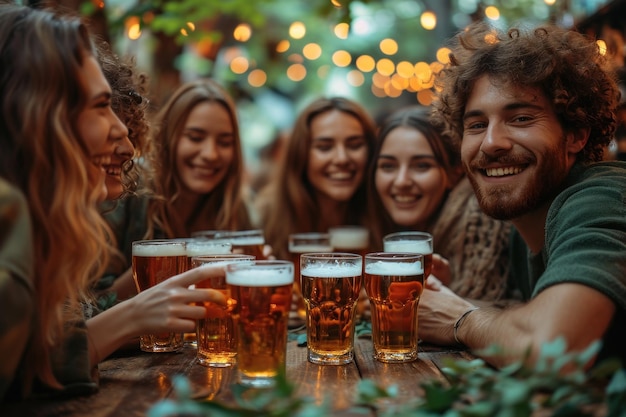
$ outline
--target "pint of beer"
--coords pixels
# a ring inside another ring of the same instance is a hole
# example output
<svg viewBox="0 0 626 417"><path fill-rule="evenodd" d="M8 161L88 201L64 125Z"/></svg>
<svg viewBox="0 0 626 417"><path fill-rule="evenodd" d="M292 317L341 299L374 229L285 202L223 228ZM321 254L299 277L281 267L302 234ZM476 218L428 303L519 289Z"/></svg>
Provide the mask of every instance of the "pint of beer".
<svg viewBox="0 0 626 417"><path fill-rule="evenodd" d="M432 270L433 238L431 234L423 232L411 231L407 231L405 232L399 232L386 235L383 239L384 251L387 252L404 252L422 254L424 257L424 274L426 278L431 274Z"/></svg>
<svg viewBox="0 0 626 417"><path fill-rule="evenodd" d="M239 383L246 386L259 387L274 386L277 374L285 371L288 321L292 295L292 287L294 278L293 263L288 261L256 260L258 261L230 263L226 268L226 283L232 299L228 301L233 305L232 314L236 329L237 347L237 375Z"/></svg>
<svg viewBox="0 0 626 417"><path fill-rule="evenodd" d="M136 241L132 243L132 266L133 276L138 292L143 291L173 276L186 271L187 267L186 242L179 240L163 240L148 240ZM166 333L162 334L140 335L140 349L147 352L169 352L179 350L183 345L183 335L179 333Z"/></svg>
<svg viewBox="0 0 626 417"><path fill-rule="evenodd" d="M263 230L257 229L256 230L236 231L220 231L216 232L213 238L218 241L221 241L231 243L232 247L232 253L238 254L243 254L255 256L256 259L261 260L266 259L264 252L265 240Z"/></svg>
<svg viewBox="0 0 626 417"><path fill-rule="evenodd" d="M369 248L369 231L366 227L353 225L346 225L329 228L328 232L330 236L331 244L335 252L340 252L355 253L364 256Z"/></svg>
<svg viewBox="0 0 626 417"><path fill-rule="evenodd" d="M374 349L374 357L381 362L407 362L417 359L418 353L418 305L424 284L423 255L407 253L384 253L369 253L365 257L365 268L364 285L370 301L372 321L372 329Z"/></svg>
<svg viewBox="0 0 626 417"><path fill-rule="evenodd" d="M302 291L305 302L307 317L307 336L308 358L311 363L334 365L346 364L353 360L354 333L356 318L356 306L361 287L362 275L362 258L359 254L341 253L308 253L300 255L301 269Z"/></svg>
<svg viewBox="0 0 626 417"><path fill-rule="evenodd" d="M227 242L217 241L209 239L199 238L191 238L186 241L186 250L188 261L188 269L193 268L192 261L193 257L208 255L217 255L230 254L232 250L232 245Z"/></svg>
<svg viewBox="0 0 626 417"><path fill-rule="evenodd" d="M294 292L296 299L296 309L297 315L301 320L306 320L306 310L304 301L302 295L300 273L300 255L304 253L319 253L323 252L327 253L333 251L330 241L331 237L326 233L298 233L289 235L289 239L288 246L292 262L294 263L295 274L294 275Z"/></svg>
<svg viewBox="0 0 626 417"><path fill-rule="evenodd" d="M235 327L232 317L232 302L225 307L207 301L196 305L205 306L205 317L196 321L197 351L197 358L199 363L205 366L216 367L227 367L236 363L236 355L237 351ZM254 256L235 254L219 254L192 257L192 267L201 267L214 266L222 268L223 273L195 284L194 288L199 290L212 288L225 294L226 299L230 299L230 292L227 288L224 267L230 263L245 261L250 262L254 260Z"/></svg>

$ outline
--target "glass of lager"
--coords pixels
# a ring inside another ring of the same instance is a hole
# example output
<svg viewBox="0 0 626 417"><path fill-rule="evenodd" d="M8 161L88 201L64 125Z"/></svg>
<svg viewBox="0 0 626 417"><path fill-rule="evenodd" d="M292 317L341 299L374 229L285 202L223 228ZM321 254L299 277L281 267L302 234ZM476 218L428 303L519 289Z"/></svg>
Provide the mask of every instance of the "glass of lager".
<svg viewBox="0 0 626 417"><path fill-rule="evenodd" d="M238 253L255 256L256 259L261 260L266 259L263 252L265 241L263 230L257 229L256 230L236 231L220 231L216 232L213 238L219 241L228 242L232 244L232 253Z"/></svg>
<svg viewBox="0 0 626 417"><path fill-rule="evenodd" d="M198 256L216 254L226 254L231 253L232 244L225 242L220 242L202 237L193 237L189 238L181 238L175 240L181 240L186 243L187 263L187 270L193 268L192 259L194 256ZM197 347L196 333L184 333L184 342L194 347Z"/></svg>
<svg viewBox="0 0 626 417"><path fill-rule="evenodd" d="M193 268L192 258L194 257L208 255L214 255L231 254L232 249L232 245L228 242L217 241L209 239L199 238L191 238L186 241L186 250L188 261L188 269Z"/></svg>
<svg viewBox="0 0 626 417"><path fill-rule="evenodd" d="M404 232L399 232L386 235L383 239L384 251L387 252L404 252L422 254L424 257L424 274L426 278L431 274L432 270L433 238L431 234L423 232L411 231L406 231Z"/></svg>
<svg viewBox="0 0 626 417"><path fill-rule="evenodd" d="M366 227L354 225L346 225L329 228L328 230L330 237L332 247L335 252L354 253L364 256L367 252L369 247L369 231Z"/></svg>
<svg viewBox="0 0 626 417"><path fill-rule="evenodd" d="M300 255L303 253L311 253L332 252L333 248L330 242L332 237L327 233L297 233L289 235L288 247L294 266L295 271L294 278L294 291L296 298L297 315L303 322L306 318L306 310L301 290L300 269Z"/></svg>
<svg viewBox="0 0 626 417"><path fill-rule="evenodd" d="M353 360L354 333L356 318L356 306L361 287L363 259L361 255L348 253L307 253L301 255L301 280L303 297L305 301L307 320L307 336L308 358L310 362L318 364L335 365L347 364Z"/></svg>
<svg viewBox="0 0 626 417"><path fill-rule="evenodd" d="M236 363L236 355L237 351L235 327L231 314L232 303L225 307L209 302L195 303L205 307L206 312L204 318L197 320L196 332L197 338L197 358L200 364L213 367L227 367ZM223 273L195 284L194 289L212 288L221 292L230 300L230 292L227 288L224 267L230 263L245 261L251 262L255 259L252 255L233 254L218 254L214 255L196 256L192 258L192 267L219 266Z"/></svg>
<svg viewBox="0 0 626 417"><path fill-rule="evenodd" d="M145 290L171 277L187 270L186 241L174 239L158 239L156 240L148 240L136 241L132 243L132 273L138 292ZM169 352L179 350L183 345L183 333L165 333L163 334L152 334L140 336L140 349L147 352Z"/></svg>
<svg viewBox="0 0 626 417"><path fill-rule="evenodd" d="M393 363L415 361L418 355L418 305L424 284L423 255L408 253L393 253L381 252L366 254L365 259L365 268L364 285L370 300L374 351L374 357L379 361Z"/></svg>
<svg viewBox="0 0 626 417"><path fill-rule="evenodd" d="M293 263L289 261L269 260L257 260L250 262L241 262L231 263L226 266L226 282L231 298L228 302L233 305L231 314L235 323L237 343L237 381L244 386L259 387L274 386L277 374L285 372L288 322L294 277Z"/></svg>

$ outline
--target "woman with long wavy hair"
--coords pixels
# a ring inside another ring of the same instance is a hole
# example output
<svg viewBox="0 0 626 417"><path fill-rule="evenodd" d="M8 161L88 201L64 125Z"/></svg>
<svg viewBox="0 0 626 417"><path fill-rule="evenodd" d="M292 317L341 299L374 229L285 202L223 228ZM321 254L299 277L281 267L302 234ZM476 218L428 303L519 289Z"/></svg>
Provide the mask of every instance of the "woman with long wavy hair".
<svg viewBox="0 0 626 417"><path fill-rule="evenodd" d="M149 154L144 163L147 178L140 193L123 199L113 211L105 215L115 233L119 248L124 254L126 264L115 272L119 277L115 287L122 289L119 295L123 298L132 295L133 287L128 285L132 240L157 238L189 238L193 232L205 230L245 230L252 227L243 194L243 175L244 171L238 120L234 102L225 89L212 79L202 79L184 84L176 90L154 118L153 133Z"/></svg>
<svg viewBox="0 0 626 417"><path fill-rule="evenodd" d="M509 269L507 246L511 225L507 222L492 219L482 212L469 182L463 175L459 150L441 130L430 122L429 108L415 105L398 109L390 113L379 127L377 147L368 171L368 207L374 220L370 225L373 250L381 250L383 235L403 231L419 231L432 233L435 252L433 274L460 294L473 299L496 300L503 298Z"/></svg>
<svg viewBox="0 0 626 417"><path fill-rule="evenodd" d="M88 29L78 19L48 11L10 4L0 4L0 150L0 318L0 400L22 398L34 392L73 394L91 392L97 387L96 364L130 338L147 332L190 331L195 327L194 320L204 315L204 307L197 308L191 303L204 300L224 301L219 294L189 290L188 285L207 277L203 271L195 271L175 277L89 320L85 320L82 307L91 296L90 290L109 259L111 234L96 205L108 195L105 184L106 170L118 142L128 135L128 130L111 109L111 90L96 60Z"/></svg>
<svg viewBox="0 0 626 417"><path fill-rule="evenodd" d="M327 232L330 227L342 225L364 225L366 213L366 167L373 154L375 145L375 124L368 112L356 102L343 97L318 98L303 109L297 118L283 154L283 158L274 178L260 193L256 202L266 240L278 259L288 259L288 234L302 232Z"/></svg>

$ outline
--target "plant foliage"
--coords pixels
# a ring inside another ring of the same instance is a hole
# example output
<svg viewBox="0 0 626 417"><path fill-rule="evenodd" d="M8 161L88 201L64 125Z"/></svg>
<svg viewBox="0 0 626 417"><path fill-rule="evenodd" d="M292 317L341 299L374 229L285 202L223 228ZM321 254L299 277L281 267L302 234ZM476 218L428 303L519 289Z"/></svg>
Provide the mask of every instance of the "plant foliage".
<svg viewBox="0 0 626 417"><path fill-rule="evenodd" d="M617 417L626 417L626 371L618 360L603 361L590 371L585 371L584 365L599 352L600 342L595 342L582 352L567 352L565 341L560 338L544 346L539 358L533 366L525 366L523 360L500 369L493 368L480 359L471 361L449 360L443 370L448 380L448 384L437 380L427 381L422 384L424 396L408 403L398 404L392 401L397 394L397 386L382 387L370 380L362 380L355 395L355 406L359 406L376 409L378 415L386 417L493 417L551 416L566 417L598 416ZM234 404L226 404L214 401L196 401L191 399L191 391L188 381L180 375L174 382L178 400L165 400L158 403L149 411L148 417L194 416L198 417L271 416L322 417L332 413L328 404L318 405L310 398L296 395L294 386L289 383L285 375L278 375L276 387L268 390L246 389L240 386L233 386ZM481 353L493 355L498 349L490 349Z"/></svg>

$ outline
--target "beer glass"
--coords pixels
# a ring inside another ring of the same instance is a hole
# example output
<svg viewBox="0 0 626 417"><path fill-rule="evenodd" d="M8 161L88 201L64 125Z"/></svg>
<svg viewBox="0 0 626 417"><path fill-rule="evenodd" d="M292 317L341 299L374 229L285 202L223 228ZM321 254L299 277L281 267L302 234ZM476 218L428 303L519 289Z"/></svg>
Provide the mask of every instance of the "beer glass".
<svg viewBox="0 0 626 417"><path fill-rule="evenodd" d="M363 226L353 225L344 225L330 228L328 230L331 237L331 243L335 252L355 253L363 256L368 252L369 246L369 229ZM357 317L367 317L369 313L368 298L365 291L362 287L357 304Z"/></svg>
<svg viewBox="0 0 626 417"><path fill-rule="evenodd" d="M308 361L318 364L337 365L349 363L353 360L354 333L356 318L356 306L361 287L362 275L362 255L347 253L307 253L301 255L301 280L303 297L305 301L306 311Z"/></svg>
<svg viewBox="0 0 626 417"><path fill-rule="evenodd" d="M365 268L364 285L370 301L372 321L372 330L374 350L374 356L378 361L393 363L415 361L418 355L418 306L424 283L423 255L410 253L396 253L378 252L365 255Z"/></svg>
<svg viewBox="0 0 626 417"><path fill-rule="evenodd" d="M233 306L232 315L236 327L237 349L237 381L244 386L261 387L274 386L277 374L285 372L288 322L294 277L293 263L289 261L269 260L255 260L257 261L231 263L226 266L226 281Z"/></svg>
<svg viewBox="0 0 626 417"><path fill-rule="evenodd" d="M187 267L186 242L182 240L170 239L159 239L155 240L148 240L136 241L132 243L132 268L133 276L138 292L143 291L173 276L186 271ZM183 345L183 333L164 333L162 334L150 334L140 336L140 349L147 352L169 352L179 350Z"/></svg>
<svg viewBox="0 0 626 417"><path fill-rule="evenodd" d="M406 231L404 232L399 232L386 235L383 239L384 251L387 252L405 252L421 254L424 256L424 274L426 278L431 274L432 270L433 238L431 234L423 232L411 231Z"/></svg>
<svg viewBox="0 0 626 417"><path fill-rule="evenodd" d="M200 231L196 231L191 233L191 237L193 238L208 239L214 239L216 234L220 232L217 230L202 230Z"/></svg>
<svg viewBox="0 0 626 417"><path fill-rule="evenodd" d="M206 308L205 317L196 321L197 351L197 359L201 365L214 367L227 367L236 363L236 337L234 323L231 315L232 303L225 307L209 302L195 303ZM223 268L230 263L237 262L253 261L254 257L250 255L234 254L218 254L214 255L196 256L192 258L192 267L217 266ZM225 276L225 269L222 274L194 284L194 289L206 289L210 288L220 291L229 299L230 293L227 288Z"/></svg>
<svg viewBox="0 0 626 417"><path fill-rule="evenodd" d="M366 227L353 225L346 225L329 228L330 239L333 250L337 252L354 253L364 256L369 248L369 231Z"/></svg>
<svg viewBox="0 0 626 417"><path fill-rule="evenodd" d="M186 250L188 262L188 269L193 268L192 259L194 257L208 255L230 254L232 250L232 245L228 242L218 241L201 238L191 238L186 241Z"/></svg>
<svg viewBox="0 0 626 417"><path fill-rule="evenodd" d="M227 242L220 242L201 237L193 237L189 238L178 238L173 240L180 240L186 242L187 265L186 270L193 268L192 261L192 257L197 256L215 254L226 254L231 252L232 245ZM195 347L197 346L196 333L184 333L184 343Z"/></svg>
<svg viewBox="0 0 626 417"><path fill-rule="evenodd" d="M266 259L263 252L265 241L263 230L257 229L256 230L234 231L217 231L213 238L219 241L224 241L232 244L232 253L240 253L255 256L256 259L261 260Z"/></svg>
<svg viewBox="0 0 626 417"><path fill-rule="evenodd" d="M324 252L328 253L333 251L331 244L331 236L326 233L298 233L289 235L288 247L294 266L295 271L294 278L294 292L296 296L297 314L302 320L306 320L306 310L302 296L300 274L300 255L307 252L314 253Z"/></svg>

